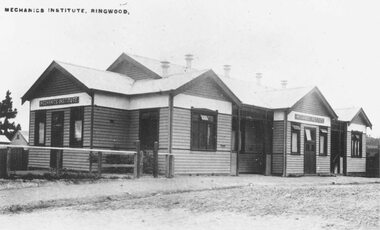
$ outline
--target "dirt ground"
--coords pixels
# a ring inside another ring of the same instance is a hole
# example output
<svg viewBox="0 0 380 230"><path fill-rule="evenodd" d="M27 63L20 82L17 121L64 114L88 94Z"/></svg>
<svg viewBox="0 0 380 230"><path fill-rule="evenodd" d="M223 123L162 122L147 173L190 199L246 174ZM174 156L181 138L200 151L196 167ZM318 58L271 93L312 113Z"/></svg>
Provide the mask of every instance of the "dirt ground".
<svg viewBox="0 0 380 230"><path fill-rule="evenodd" d="M173 180L144 178L140 180L114 181L80 185L60 185L61 192L82 188L85 196L58 196L53 199L46 199L40 198L28 203L22 202L7 207L5 200L8 192L24 191L24 193L38 189L49 190L56 186L48 184L38 188L4 189L0 191L0 209L3 213L0 217L0 223L8 229L83 229L240 229L247 228L260 229L379 229L380 203L379 180L375 179L347 177L329 178L314 177L290 178L255 176L241 177L180 177ZM114 192L98 193L91 189L99 189L99 186L112 187Z"/></svg>

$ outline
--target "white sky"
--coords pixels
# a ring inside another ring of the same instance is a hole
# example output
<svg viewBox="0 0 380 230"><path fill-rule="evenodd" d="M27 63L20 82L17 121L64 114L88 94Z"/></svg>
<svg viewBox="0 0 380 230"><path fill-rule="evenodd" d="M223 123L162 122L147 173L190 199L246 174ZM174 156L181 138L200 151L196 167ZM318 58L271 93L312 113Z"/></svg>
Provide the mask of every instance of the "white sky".
<svg viewBox="0 0 380 230"><path fill-rule="evenodd" d="M222 72L222 64L232 64L231 77L254 80L255 72L263 72L263 84L278 87L281 79L288 79L289 87L309 85L317 85L333 107L362 106L374 125L370 135L380 136L380 104L379 100L380 56L380 1L319 0L309 1L302 0L286 1L275 0L251 1L200 1L159 0L80 1L33 1L1 0L0 5L0 68L1 72L0 99L4 98L7 89L11 90L14 100L14 105L19 111L17 122L21 123L24 130L28 130L29 108L28 102L21 106L21 97L54 59L105 70L123 51L144 56L168 60L174 63L184 64L184 54L191 53L195 55L193 66L200 69L211 68L217 72ZM127 8L131 15L72 14L68 13L50 14L4 13L4 7L13 7L82 7L88 10L92 8Z"/></svg>

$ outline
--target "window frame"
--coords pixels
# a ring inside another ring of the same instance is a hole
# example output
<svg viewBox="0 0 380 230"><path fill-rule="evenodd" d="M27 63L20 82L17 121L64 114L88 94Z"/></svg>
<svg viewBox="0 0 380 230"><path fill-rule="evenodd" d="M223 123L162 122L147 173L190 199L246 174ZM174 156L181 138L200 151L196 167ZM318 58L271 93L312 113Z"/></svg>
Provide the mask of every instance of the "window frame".
<svg viewBox="0 0 380 230"><path fill-rule="evenodd" d="M363 133L358 131L352 131L351 134L351 157L354 158L362 158L363 135ZM356 142L358 142L358 152L355 151L354 144ZM355 137L357 136L359 136L359 138ZM354 139L355 138L355 141Z"/></svg>
<svg viewBox="0 0 380 230"><path fill-rule="evenodd" d="M327 156L328 154L327 155L328 141L328 128L326 127L320 127L319 130L319 138L318 142L319 141L318 145L319 149L319 156ZM324 137L323 150L325 152L321 153L321 139L322 135ZM323 130L327 130L327 132L325 133L321 131Z"/></svg>
<svg viewBox="0 0 380 230"><path fill-rule="evenodd" d="M290 151L291 155L300 155L301 153L300 149L301 143L300 144L301 138L301 124L299 123L291 123L290 142ZM293 133L297 134L297 152L294 152L293 149ZM298 129L294 128L296 127L300 128Z"/></svg>
<svg viewBox="0 0 380 230"><path fill-rule="evenodd" d="M83 147L84 131L84 108L82 107L72 107L70 110L70 123L69 146L72 147ZM81 119L81 138L78 142L75 137L75 127L76 121L80 121Z"/></svg>
<svg viewBox="0 0 380 230"><path fill-rule="evenodd" d="M35 115L34 136L34 145L37 146L46 146L46 110L38 110L40 111L36 111ZM40 128L40 123L44 123L44 126L43 143L41 143L39 142L40 136L40 132L39 134Z"/></svg>
<svg viewBox="0 0 380 230"><path fill-rule="evenodd" d="M190 140L190 150L193 151L201 151L216 152L217 150L217 131L218 117L218 113L219 112L206 109L198 109L193 108L191 109L190 126ZM211 148L208 148L208 145L204 146L200 146L201 140L200 142L200 138L203 136L207 137L208 136L207 132L205 135L200 135L200 125L202 124L206 124L206 130L208 130L207 124L212 124L212 128L214 133L214 137L212 139L214 143L212 143ZM198 135L196 135L198 138L198 146L195 146L195 137L193 136L195 131L194 122L197 122L198 128ZM208 121L202 120L200 119L201 115L213 116L213 121ZM198 116L198 120L196 121L194 120L194 116Z"/></svg>

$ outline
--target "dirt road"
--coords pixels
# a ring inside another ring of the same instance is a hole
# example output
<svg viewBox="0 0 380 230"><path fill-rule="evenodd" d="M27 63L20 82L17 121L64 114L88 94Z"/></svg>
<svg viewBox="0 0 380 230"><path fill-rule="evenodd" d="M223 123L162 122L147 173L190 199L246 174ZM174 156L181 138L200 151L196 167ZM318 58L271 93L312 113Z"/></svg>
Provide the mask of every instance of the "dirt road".
<svg viewBox="0 0 380 230"><path fill-rule="evenodd" d="M287 178L257 177L236 178L226 177L223 184L223 177L199 177L194 179L184 178L186 183L179 187L181 178L176 181L177 185L166 189L158 188L148 192L144 190L127 193L117 193L107 196L79 196L79 198L59 199L39 202L42 207L33 208L22 213L0 215L0 222L9 229L38 229L105 229L246 229L379 229L380 204L379 193L380 184L370 181L353 178L305 178L298 180L288 180L288 183L276 183L274 181ZM133 181L125 183L136 183ZM261 183L251 183L256 181Z"/></svg>

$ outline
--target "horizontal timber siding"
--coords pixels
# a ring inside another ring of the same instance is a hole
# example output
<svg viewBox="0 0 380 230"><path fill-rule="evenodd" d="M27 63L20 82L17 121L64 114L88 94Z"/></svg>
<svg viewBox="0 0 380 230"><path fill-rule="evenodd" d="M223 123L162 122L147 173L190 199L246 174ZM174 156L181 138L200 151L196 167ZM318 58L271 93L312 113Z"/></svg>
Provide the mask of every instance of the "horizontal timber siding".
<svg viewBox="0 0 380 230"><path fill-rule="evenodd" d="M195 83L188 89L183 93L190 95L203 97L208 98L225 101L229 101L225 95L225 94L215 82L210 78L206 78L202 79L197 79Z"/></svg>
<svg viewBox="0 0 380 230"><path fill-rule="evenodd" d="M302 98L293 108L294 111L323 116L325 116L329 117L330 115L324 104L320 98L316 92L309 94Z"/></svg>
<svg viewBox="0 0 380 230"><path fill-rule="evenodd" d="M136 149L135 141L139 139L139 110L132 110L128 112L128 121L129 121L127 133L127 144L126 146L128 150Z"/></svg>
<svg viewBox="0 0 380 230"><path fill-rule="evenodd" d="M173 150L175 161L175 174L230 174L230 152L203 152L199 151L179 150Z"/></svg>
<svg viewBox="0 0 380 230"><path fill-rule="evenodd" d="M50 150L40 149L29 149L29 154L28 167L43 168L50 168Z"/></svg>
<svg viewBox="0 0 380 230"><path fill-rule="evenodd" d="M230 151L231 149L231 143L232 123L232 116L230 115L222 114L218 114L217 121L217 150L222 151Z"/></svg>
<svg viewBox="0 0 380 230"><path fill-rule="evenodd" d="M71 79L61 72L59 70L55 69L50 74L38 87L34 92L36 92L31 96L34 98L55 96L64 95L83 92L84 91L80 89L77 84L72 81Z"/></svg>
<svg viewBox="0 0 380 230"><path fill-rule="evenodd" d="M169 144L169 109L167 108L161 108L159 112L159 148L168 150Z"/></svg>
<svg viewBox="0 0 380 230"><path fill-rule="evenodd" d="M94 109L93 146L95 148L121 149L127 149L128 131L128 111L126 110L115 109L102 107L95 107Z"/></svg>
<svg viewBox="0 0 380 230"><path fill-rule="evenodd" d="M67 150L64 150L63 155L63 168L73 170L84 171L88 171L89 169L89 152L83 152Z"/></svg>
<svg viewBox="0 0 380 230"><path fill-rule="evenodd" d="M289 174L303 174L304 172L304 155L287 155L287 162L286 167L287 165L286 173Z"/></svg>
<svg viewBox="0 0 380 230"><path fill-rule="evenodd" d="M175 148L182 149L190 149L191 123L191 111L187 109L174 108L173 111L173 139L172 148L175 149Z"/></svg>
<svg viewBox="0 0 380 230"><path fill-rule="evenodd" d="M273 153L272 160L272 173L275 174L281 174L283 171L284 161L283 163L284 143L284 121L274 121L273 124L273 135L272 139L273 139L272 145L273 145L272 149Z"/></svg>

